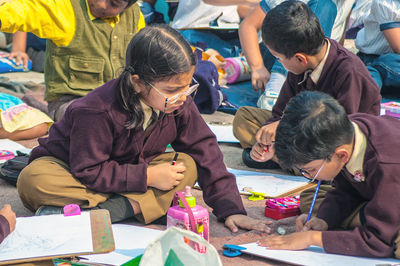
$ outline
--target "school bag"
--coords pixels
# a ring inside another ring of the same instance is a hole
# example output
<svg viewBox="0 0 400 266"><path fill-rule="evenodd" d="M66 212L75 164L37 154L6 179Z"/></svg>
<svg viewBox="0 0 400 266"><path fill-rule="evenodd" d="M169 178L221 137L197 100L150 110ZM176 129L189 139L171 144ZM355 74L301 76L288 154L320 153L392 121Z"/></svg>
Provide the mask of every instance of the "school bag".
<svg viewBox="0 0 400 266"><path fill-rule="evenodd" d="M7 161L1 165L0 170L0 178L4 179L4 180L13 185L16 186L17 181L20 173L25 166L28 165L29 159L29 155L21 152L17 151L17 156Z"/></svg>

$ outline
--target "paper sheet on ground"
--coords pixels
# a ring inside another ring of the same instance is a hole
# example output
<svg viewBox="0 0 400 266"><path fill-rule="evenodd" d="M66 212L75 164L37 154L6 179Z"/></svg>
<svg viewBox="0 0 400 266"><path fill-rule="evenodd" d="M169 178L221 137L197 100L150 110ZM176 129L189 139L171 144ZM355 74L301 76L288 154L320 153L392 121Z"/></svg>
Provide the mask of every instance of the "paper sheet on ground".
<svg viewBox="0 0 400 266"><path fill-rule="evenodd" d="M84 263L86 262L93 263L98 263L114 265L119 265L123 264L136 257L144 253L146 247L162 233L163 231L136 226L131 225L119 224L113 224L112 227L115 244L116 249L112 252L105 254L101 254L80 256L85 259L81 261Z"/></svg>
<svg viewBox="0 0 400 266"><path fill-rule="evenodd" d="M282 195L294 190L298 189L309 184L309 181L305 178L301 176L282 175L270 173L251 171L234 169L228 168L228 171L232 173L236 176L236 182L240 193L246 195L251 195L250 191L264 193L265 197L269 197L273 198L282 196ZM199 188L199 185L196 181L195 187Z"/></svg>
<svg viewBox="0 0 400 266"><path fill-rule="evenodd" d="M233 132L232 125L220 125L208 124L208 125L213 133L216 135L217 139L218 142L235 143L239 143L239 140L234 137Z"/></svg>
<svg viewBox="0 0 400 266"><path fill-rule="evenodd" d="M7 139L0 139L0 150L7 150L12 151L16 156L16 151L18 150L22 152L27 153L29 154L31 151L31 149L27 148L20 144L11 140Z"/></svg>
<svg viewBox="0 0 400 266"><path fill-rule="evenodd" d="M268 250L267 248L258 246L256 243L251 243L242 245L240 246L248 248L246 250L242 250L242 252L263 257L297 265L318 266L330 265L353 266L362 266L388 265L399 264L400 260L390 258L386 259L357 257L332 254L325 253L324 248L313 246L305 250L294 251L284 250Z"/></svg>
<svg viewBox="0 0 400 266"><path fill-rule="evenodd" d="M93 247L90 218L89 212L84 212L80 215L64 217L64 215L51 215L43 216L23 217L17 218L16 228L0 245L0 262L10 260L70 254L93 252Z"/></svg>

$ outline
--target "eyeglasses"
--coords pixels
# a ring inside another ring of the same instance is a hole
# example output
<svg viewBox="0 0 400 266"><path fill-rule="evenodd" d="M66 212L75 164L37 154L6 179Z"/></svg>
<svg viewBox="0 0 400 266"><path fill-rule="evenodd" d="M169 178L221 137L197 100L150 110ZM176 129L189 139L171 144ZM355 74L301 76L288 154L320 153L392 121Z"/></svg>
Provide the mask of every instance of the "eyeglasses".
<svg viewBox="0 0 400 266"><path fill-rule="evenodd" d="M195 83L195 84L189 87L186 91L178 93L169 98L163 94L160 90L158 90L155 86L148 82L145 83L147 83L158 93L165 99L165 108L169 102L169 104L175 104L183 95L188 96L197 91L199 85L197 81L193 78L193 80Z"/></svg>
<svg viewBox="0 0 400 266"><path fill-rule="evenodd" d="M308 179L312 181L310 182L314 182L315 180L318 176L320 172L323 168L326 163L326 158L323 163L314 176L313 178L312 175L308 172L307 171L302 169L298 167L296 167L303 176Z"/></svg>

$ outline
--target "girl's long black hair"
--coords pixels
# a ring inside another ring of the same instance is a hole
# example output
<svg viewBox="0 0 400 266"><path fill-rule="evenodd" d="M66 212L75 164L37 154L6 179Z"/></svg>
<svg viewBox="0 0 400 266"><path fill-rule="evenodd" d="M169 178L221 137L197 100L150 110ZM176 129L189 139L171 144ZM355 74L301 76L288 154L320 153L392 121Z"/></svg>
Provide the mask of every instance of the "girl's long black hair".
<svg viewBox="0 0 400 266"><path fill-rule="evenodd" d="M126 54L126 65L122 73L119 77L117 88L118 97L123 108L130 114L125 126L129 129L141 127L144 121L144 115L140 101L140 94L136 92L130 76L137 74L141 80L148 83L152 83L163 80L167 80L175 75L185 73L191 70L196 64L196 60L194 55L190 46L180 33L168 26L163 24L156 25L154 24L144 28L134 35L128 46Z"/></svg>

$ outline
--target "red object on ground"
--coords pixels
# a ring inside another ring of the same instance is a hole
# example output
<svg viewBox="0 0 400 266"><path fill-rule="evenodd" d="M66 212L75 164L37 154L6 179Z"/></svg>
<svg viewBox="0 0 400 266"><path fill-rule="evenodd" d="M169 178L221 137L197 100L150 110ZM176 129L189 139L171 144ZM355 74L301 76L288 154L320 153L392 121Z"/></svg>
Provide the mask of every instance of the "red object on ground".
<svg viewBox="0 0 400 266"><path fill-rule="evenodd" d="M289 197L280 198L272 199L267 199L266 202L265 212L265 216L277 220L293 216L299 215L300 211L299 206L300 200L299 196L293 196Z"/></svg>

